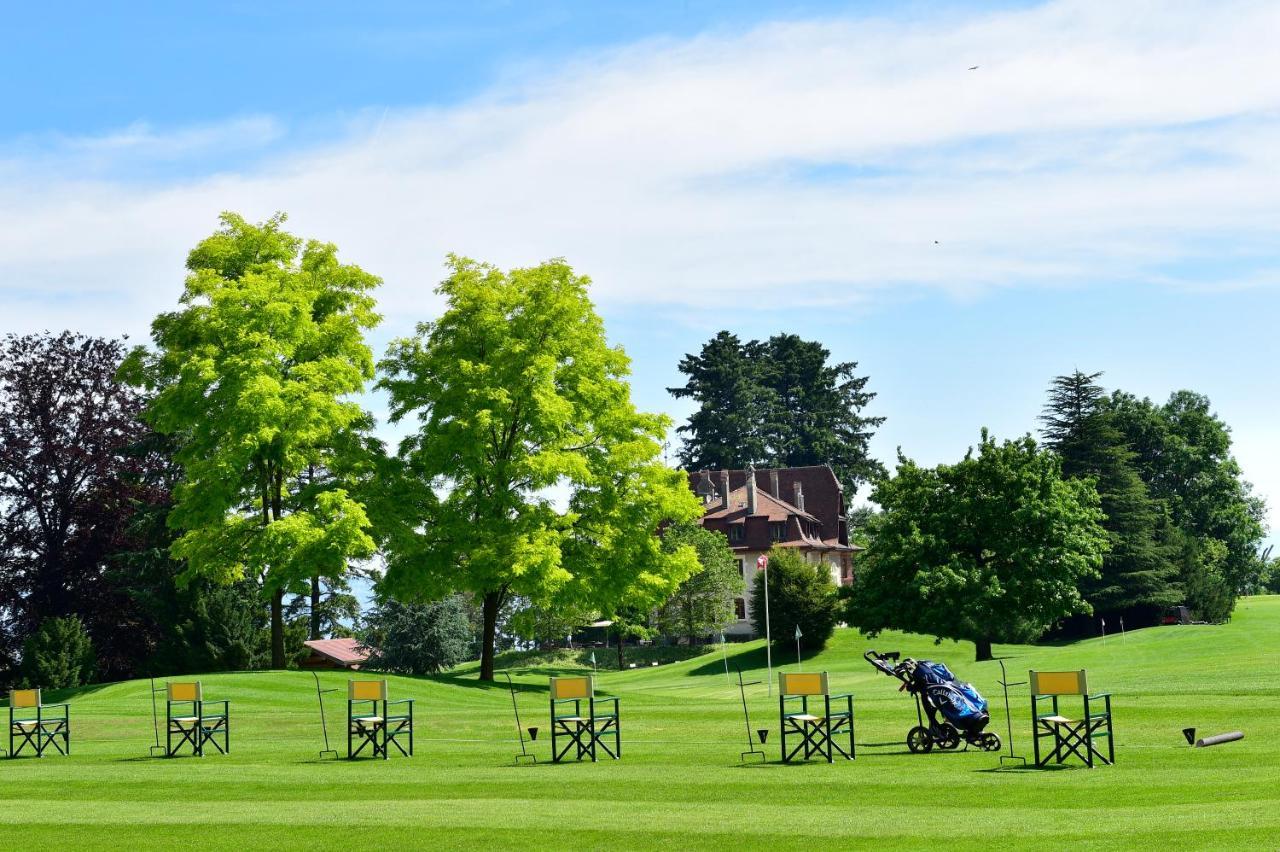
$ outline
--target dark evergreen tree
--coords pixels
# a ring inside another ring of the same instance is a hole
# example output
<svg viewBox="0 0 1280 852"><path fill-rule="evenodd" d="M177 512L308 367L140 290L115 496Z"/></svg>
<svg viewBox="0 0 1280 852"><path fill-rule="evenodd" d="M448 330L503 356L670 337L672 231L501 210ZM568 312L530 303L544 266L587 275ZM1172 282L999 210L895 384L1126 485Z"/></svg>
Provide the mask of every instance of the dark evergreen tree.
<svg viewBox="0 0 1280 852"><path fill-rule="evenodd" d="M1264 535L1265 503L1252 492L1231 452L1230 430L1212 411L1208 398L1186 390L1175 392L1164 406L1117 391L1102 403L1134 452L1134 463L1153 498L1161 503L1176 533L1186 603L1203 619L1217 621L1230 616L1237 594L1255 584L1264 564L1257 551Z"/></svg>
<svg viewBox="0 0 1280 852"><path fill-rule="evenodd" d="M869 443L875 429L884 422L884 417L865 417L860 413L876 396L865 389L870 377L856 375L857 362L828 363L829 351L817 342L804 340L793 334L777 334L761 345L755 358L756 372L770 393L763 397L771 405L764 425L769 465L782 467L830 464L851 499L859 485L886 474L883 464L869 456Z"/></svg>
<svg viewBox="0 0 1280 852"><path fill-rule="evenodd" d="M452 595L442 600L424 603L404 603L391 598L381 600L365 621L360 640L372 651L366 668L379 671L416 675L436 674L465 660L472 648L472 636L465 603L460 595Z"/></svg>
<svg viewBox="0 0 1280 852"><path fill-rule="evenodd" d="M760 347L758 343L743 344L736 335L723 330L703 346L699 354L686 354L678 369L688 377L685 386L667 389L674 397L693 399L699 407L677 431L684 439L679 461L686 470L744 468L749 465L766 466L769 456L765 442L763 424L772 417L777 405L763 385L757 372L758 358L753 357Z"/></svg>
<svg viewBox="0 0 1280 852"><path fill-rule="evenodd" d="M704 346L698 355L687 355L678 367L689 379L683 387L668 389L678 398L691 398L700 406L678 430L685 442L679 460L688 469L716 468L779 467L830 464L850 498L860 485L884 474L884 467L869 455L869 440L885 418L863 416L862 411L876 396L867 390L868 377L856 375L857 362L828 363L830 352L820 344L792 334L778 334L765 341L744 342L724 330Z"/></svg>
<svg viewBox="0 0 1280 852"><path fill-rule="evenodd" d="M1153 500L1136 468L1134 454L1105 404L1105 390L1096 382L1102 373L1086 374L1078 371L1053 379L1042 418L1046 445L1061 457L1064 477L1093 479L1099 494L1110 544L1099 578L1084 583L1082 591L1096 613L1129 614L1132 625L1153 622L1162 608L1179 602L1183 594L1178 582L1179 573L1159 502Z"/></svg>

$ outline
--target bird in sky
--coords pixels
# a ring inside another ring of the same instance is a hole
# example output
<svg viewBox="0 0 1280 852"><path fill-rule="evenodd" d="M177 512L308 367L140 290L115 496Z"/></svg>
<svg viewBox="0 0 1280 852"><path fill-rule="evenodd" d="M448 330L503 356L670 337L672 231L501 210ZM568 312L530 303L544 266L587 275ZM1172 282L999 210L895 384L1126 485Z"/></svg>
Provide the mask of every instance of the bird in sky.
<svg viewBox="0 0 1280 852"><path fill-rule="evenodd" d="M980 67L979 65L969 66L968 70L973 71L971 70L976 70Z"/></svg>

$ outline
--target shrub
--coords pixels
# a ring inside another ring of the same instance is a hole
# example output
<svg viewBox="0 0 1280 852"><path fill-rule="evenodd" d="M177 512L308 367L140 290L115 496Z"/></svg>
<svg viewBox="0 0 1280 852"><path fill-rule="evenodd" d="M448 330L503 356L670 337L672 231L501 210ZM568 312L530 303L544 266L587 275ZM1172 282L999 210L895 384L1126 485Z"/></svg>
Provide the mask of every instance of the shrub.
<svg viewBox="0 0 1280 852"><path fill-rule="evenodd" d="M774 643L793 648L795 627L799 626L802 634L801 645L805 650L821 650L830 638L839 619L840 606L837 589L828 572L827 566L809 564L796 550L776 548L769 553L768 575L769 590L769 613ZM753 582L752 599L752 619L758 635L765 636L764 574L758 571Z"/></svg>
<svg viewBox="0 0 1280 852"><path fill-rule="evenodd" d="M22 667L25 682L28 687L58 689L79 686L91 682L95 666L95 656L90 638L81 620L74 616L60 618L49 618L42 621L37 631L29 636L24 644Z"/></svg>
<svg viewBox="0 0 1280 852"><path fill-rule="evenodd" d="M360 634L361 642L372 651L366 668L382 671L413 675L436 674L467 659L473 639L465 603L460 596L455 595L440 601L418 604L405 603L389 598L382 600L366 618Z"/></svg>

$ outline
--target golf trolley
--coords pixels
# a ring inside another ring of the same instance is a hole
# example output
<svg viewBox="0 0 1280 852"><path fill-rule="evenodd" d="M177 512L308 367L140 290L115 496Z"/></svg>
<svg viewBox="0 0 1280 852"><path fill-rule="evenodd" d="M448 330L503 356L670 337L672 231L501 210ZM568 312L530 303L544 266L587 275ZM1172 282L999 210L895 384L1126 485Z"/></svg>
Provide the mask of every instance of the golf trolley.
<svg viewBox="0 0 1280 852"><path fill-rule="evenodd" d="M906 743L911 753L928 753L935 747L944 750L955 750L962 742L988 752L1000 751L1001 741L997 734L983 731L990 720L987 701L969 684L958 681L945 665L928 661L916 661L910 658L901 659L898 652L879 653L870 649L863 657L878 670L901 681L900 691L908 691L916 701L918 725L908 731Z"/></svg>

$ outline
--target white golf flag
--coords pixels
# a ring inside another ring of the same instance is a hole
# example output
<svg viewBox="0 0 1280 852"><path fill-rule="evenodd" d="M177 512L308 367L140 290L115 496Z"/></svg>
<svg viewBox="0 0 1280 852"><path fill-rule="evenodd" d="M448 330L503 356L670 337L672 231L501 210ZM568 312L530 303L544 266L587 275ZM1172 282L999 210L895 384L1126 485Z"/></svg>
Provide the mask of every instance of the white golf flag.
<svg viewBox="0 0 1280 852"><path fill-rule="evenodd" d="M799 626L800 625L796 625L795 630L795 637L798 641L803 635Z"/></svg>
<svg viewBox="0 0 1280 852"><path fill-rule="evenodd" d="M596 658L595 653L596 652L592 651L591 656L591 662L594 667L596 664Z"/></svg>

